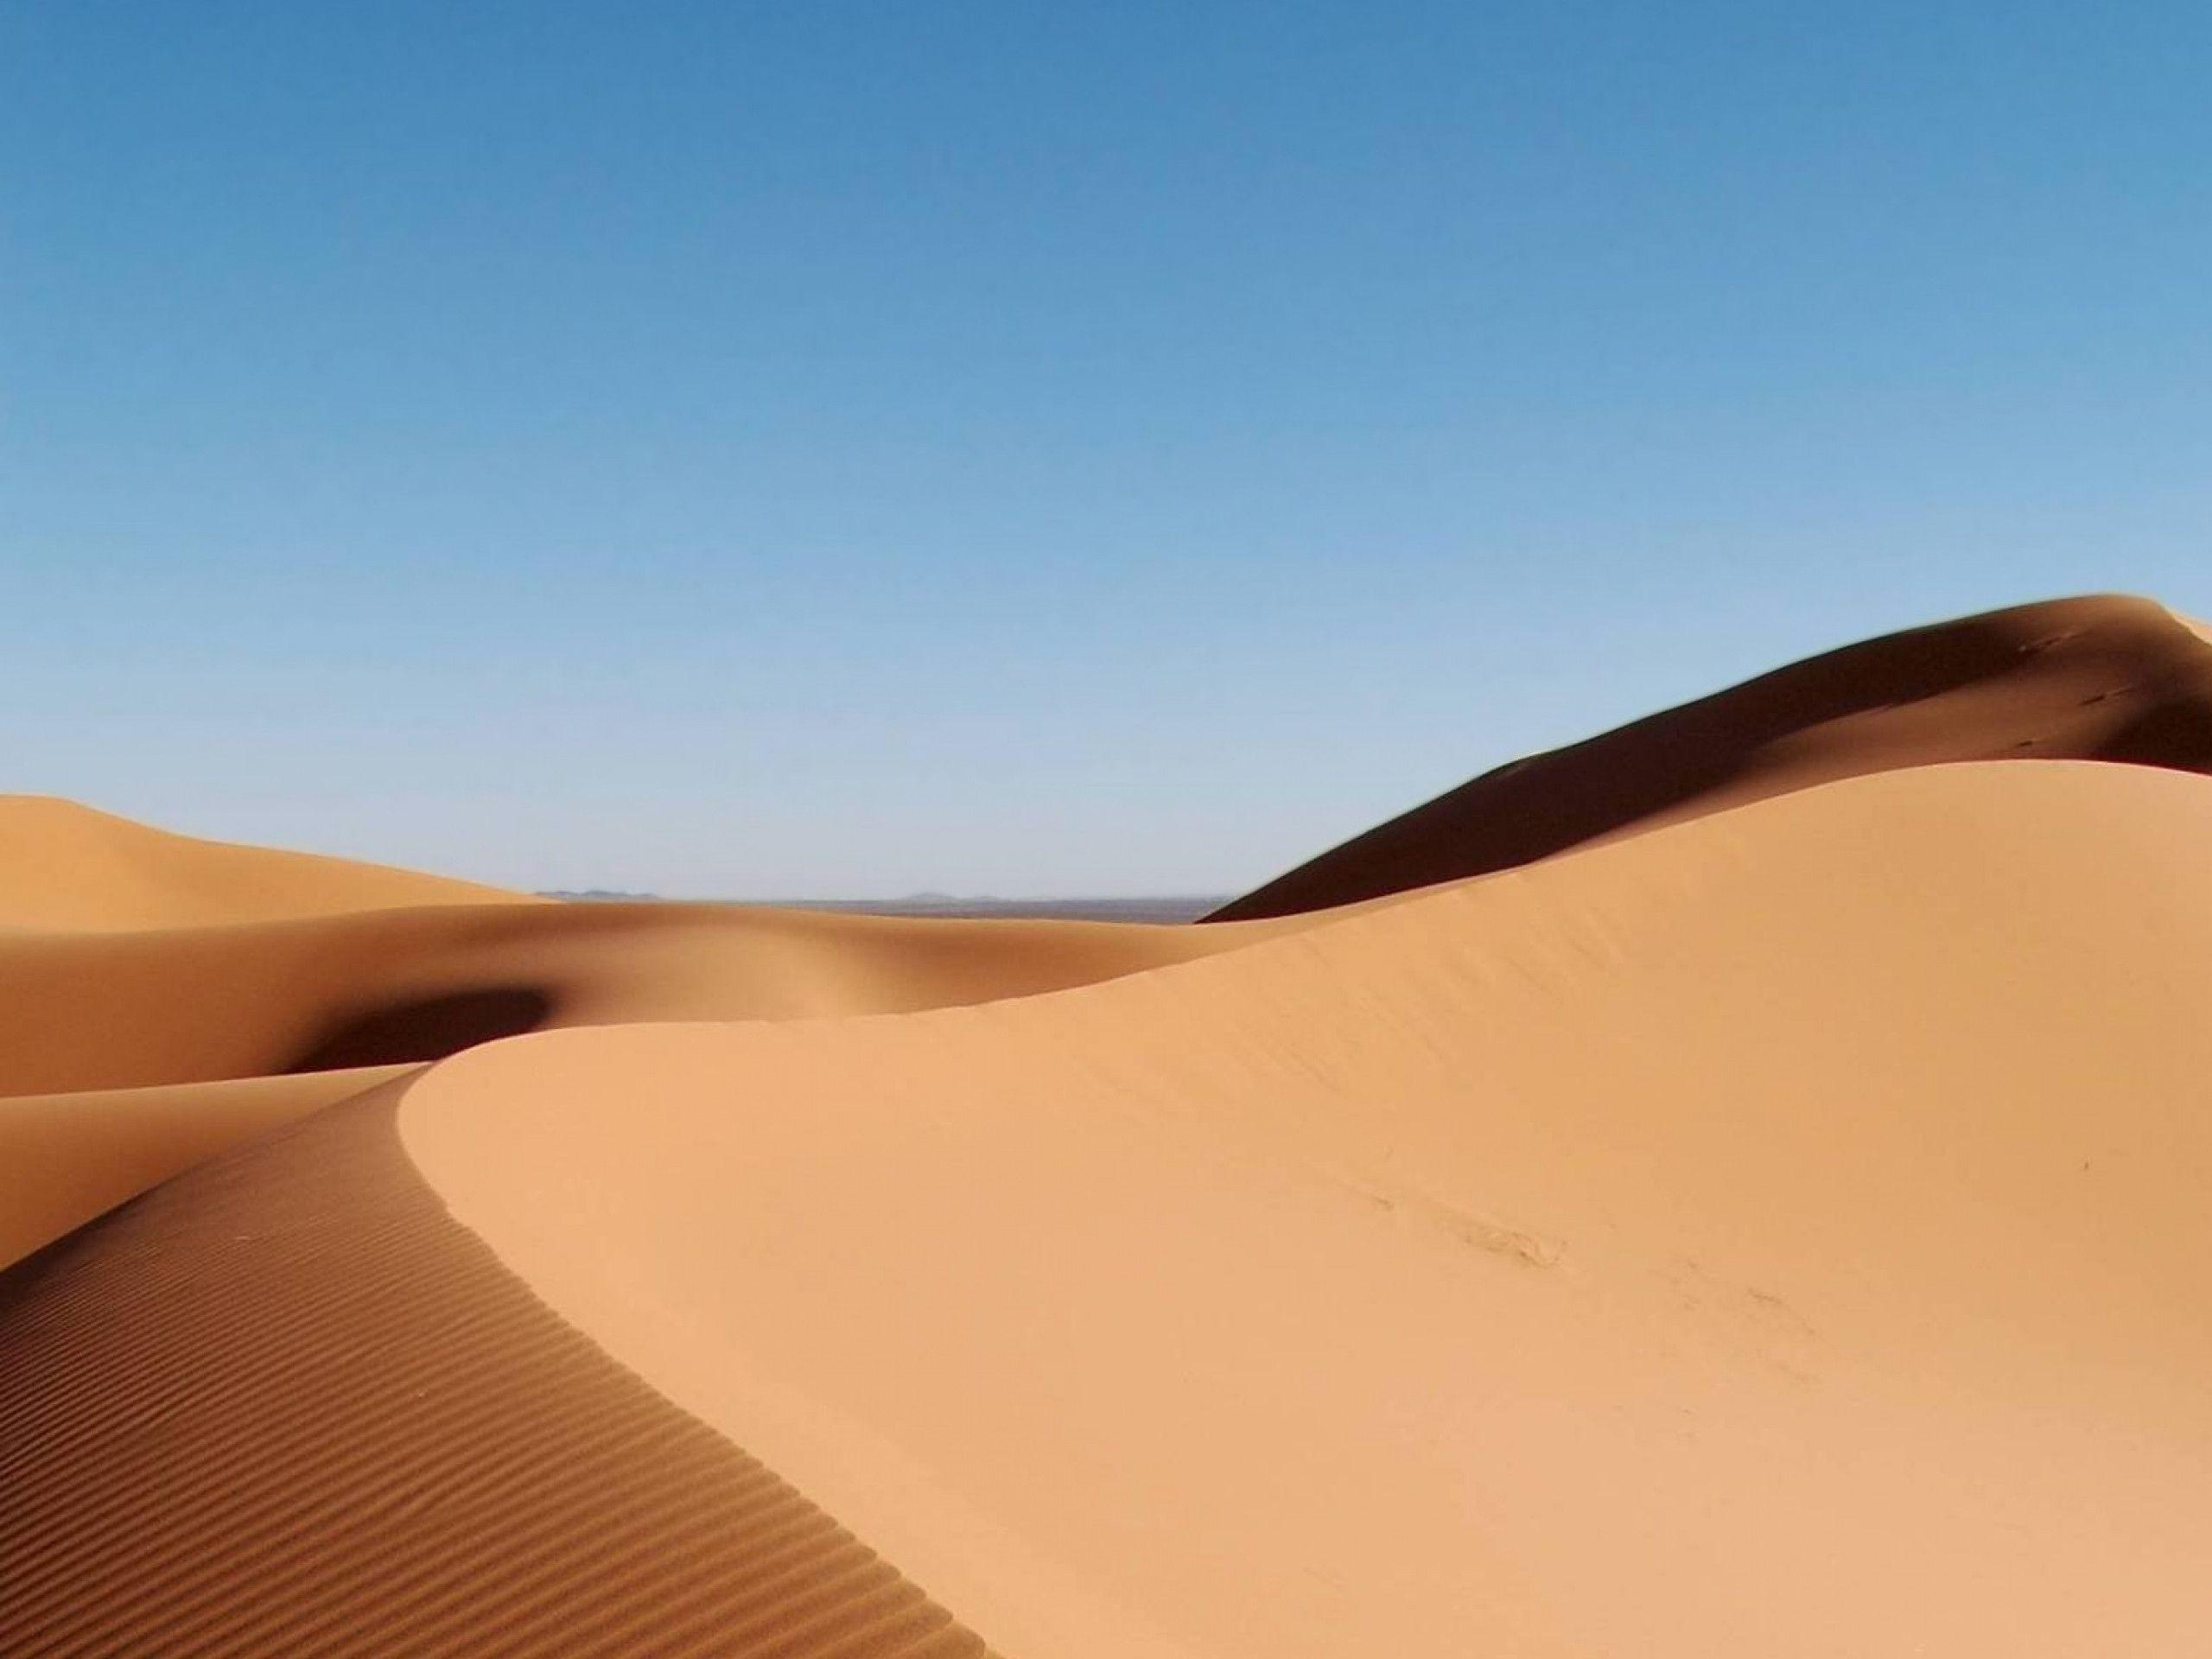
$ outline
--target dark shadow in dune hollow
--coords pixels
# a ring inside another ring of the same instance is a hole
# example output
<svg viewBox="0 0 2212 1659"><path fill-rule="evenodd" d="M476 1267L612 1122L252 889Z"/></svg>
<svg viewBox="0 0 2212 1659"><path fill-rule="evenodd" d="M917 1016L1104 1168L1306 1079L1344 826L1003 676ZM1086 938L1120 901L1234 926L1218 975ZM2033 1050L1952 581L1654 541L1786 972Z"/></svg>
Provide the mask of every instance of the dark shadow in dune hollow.
<svg viewBox="0 0 2212 1659"><path fill-rule="evenodd" d="M441 1059L468 1047L539 1029L553 1014L555 1001L543 988L528 985L479 988L380 1005L340 1016L281 1071L289 1074Z"/></svg>

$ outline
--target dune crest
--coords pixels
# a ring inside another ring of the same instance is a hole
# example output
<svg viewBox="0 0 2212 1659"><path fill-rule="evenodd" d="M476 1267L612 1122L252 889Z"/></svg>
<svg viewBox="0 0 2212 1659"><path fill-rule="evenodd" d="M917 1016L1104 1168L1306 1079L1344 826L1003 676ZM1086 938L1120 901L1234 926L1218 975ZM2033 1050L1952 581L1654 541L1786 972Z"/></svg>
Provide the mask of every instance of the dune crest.
<svg viewBox="0 0 2212 1659"><path fill-rule="evenodd" d="M344 913L404 906L543 903L533 896L448 878L348 860L183 836L52 797L0 795L0 928L111 932Z"/></svg>
<svg viewBox="0 0 2212 1659"><path fill-rule="evenodd" d="M0 1267L5 1267L128 1199L249 1141L407 1073L412 1067L385 1066L289 1076L0 1097Z"/></svg>
<svg viewBox="0 0 2212 1659"><path fill-rule="evenodd" d="M1429 895L1223 957L1024 1001L892 1018L556 1033L479 1050L434 1068L402 1096L404 1144L451 1210L563 1317L855 1527L1007 1651L1030 1653L1866 1655L1909 1640L1945 1655L2183 1654L2212 1621L2212 1406L2197 1382L2212 1366L2212 1123L2199 1109L2212 1036L2196 1010L2212 956L2212 779L2147 769L2060 764L1936 766L1836 783Z"/></svg>
<svg viewBox="0 0 2212 1659"><path fill-rule="evenodd" d="M979 1659L983 1644L845 1529L765 1467L658 1396L548 1311L448 1217L398 1150L388 1086L341 1103L236 1158L197 1169L0 1276L0 1652L54 1655L736 1654L804 1659Z"/></svg>
<svg viewBox="0 0 2212 1659"><path fill-rule="evenodd" d="M1851 776L1943 762L2005 759L2102 760L2212 772L2212 636L2150 600L2101 595L2024 606L1899 632L1815 657L1564 748L1512 761L1355 837L1215 911L1208 921L1243 920L1325 909L1518 866L1571 849Z"/></svg>
<svg viewBox="0 0 2212 1659"><path fill-rule="evenodd" d="M567 906L339 861L193 842L51 801L0 801L0 1651L60 1654L735 1654L804 1659L1169 1659L1502 1654L1587 1659L2196 1655L2211 1623L2212 1079L2212 637L2147 601L2100 599L2021 607L1856 645L1476 780L1262 888L1211 926L929 919L662 904Z"/></svg>
<svg viewBox="0 0 2212 1659"><path fill-rule="evenodd" d="M1220 930L1110 923L931 919L671 904L414 908L223 927L180 928L126 937L63 933L0 935L0 1095L145 1086L437 1059L475 1043L545 1028L648 1020L783 1019L911 1010L1048 991L1235 948L1286 924Z"/></svg>

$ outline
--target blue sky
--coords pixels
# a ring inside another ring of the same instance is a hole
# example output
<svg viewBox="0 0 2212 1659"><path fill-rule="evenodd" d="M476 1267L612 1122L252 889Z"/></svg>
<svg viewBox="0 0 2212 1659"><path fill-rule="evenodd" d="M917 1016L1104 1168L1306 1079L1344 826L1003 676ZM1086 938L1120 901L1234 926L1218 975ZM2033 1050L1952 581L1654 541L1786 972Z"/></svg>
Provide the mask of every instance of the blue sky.
<svg viewBox="0 0 2212 1659"><path fill-rule="evenodd" d="M521 884L770 896L1233 891L1478 770L1857 636L2065 591L2124 588L2212 611L2212 11L2193 5L1103 4L73 3L0 8L0 788L62 793L194 832L306 845Z"/></svg>

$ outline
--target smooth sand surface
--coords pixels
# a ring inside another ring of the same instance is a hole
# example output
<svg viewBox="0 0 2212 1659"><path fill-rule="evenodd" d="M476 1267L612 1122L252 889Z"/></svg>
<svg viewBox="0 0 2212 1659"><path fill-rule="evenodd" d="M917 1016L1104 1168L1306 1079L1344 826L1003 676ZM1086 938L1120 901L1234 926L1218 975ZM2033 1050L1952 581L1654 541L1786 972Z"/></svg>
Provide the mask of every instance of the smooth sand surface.
<svg viewBox="0 0 2212 1659"><path fill-rule="evenodd" d="M539 1029L651 1020L770 1019L918 1009L1049 991L1236 948L1287 924L1208 929L1072 922L931 920L692 905L454 905L130 933L68 931L0 932L0 1264L169 1175L343 1096L348 1076L440 1058L476 1043Z"/></svg>
<svg viewBox="0 0 2212 1659"><path fill-rule="evenodd" d="M0 795L0 929L114 931L342 913L403 906L543 903L531 895L415 872L308 854L239 845L179 836L53 797Z"/></svg>
<svg viewBox="0 0 2212 1659"><path fill-rule="evenodd" d="M2202 627L2145 599L2101 595L2024 606L1897 633L1812 658L1570 747L1513 761L1346 842L1214 912L1212 920L1241 920L1321 910L1514 867L1568 849L1831 781L1885 770L1963 760L2098 759L2212 772L2212 639Z"/></svg>
<svg viewBox="0 0 2212 1659"><path fill-rule="evenodd" d="M1236 948L1285 925L1208 929L1071 922L931 920L676 905L448 906L137 933L0 933L0 1265L166 1177L352 1092L346 1079L439 1058L476 1043L534 1030L636 1021L766 1019L919 1009L1044 992Z"/></svg>
<svg viewBox="0 0 2212 1659"><path fill-rule="evenodd" d="M449 906L125 935L57 932L0 935L0 1095L140 1086L435 1059L477 1042L542 1028L642 1020L771 1019L910 1010L1052 990L1237 947L1260 932L1122 924L925 919L683 905Z"/></svg>
<svg viewBox="0 0 2212 1659"><path fill-rule="evenodd" d="M2141 601L2029 606L1853 647L1476 781L1260 890L1232 926L917 919L664 905L568 906L340 861L191 841L49 800L0 797L0 1653L782 1655L790 1659L1158 1655L2201 1655L2212 1624L2212 1118L2211 702L2205 628Z"/></svg>
<svg viewBox="0 0 2212 1659"><path fill-rule="evenodd" d="M353 1092L346 1077L436 1059L476 1043L543 1028L643 1020L761 1019L915 1009L1051 990L1236 947L1254 932L1071 922L935 920L681 904L569 905L337 860L191 840L43 798L0 798L0 849L10 861L0 893L0 1265L188 1166Z"/></svg>
<svg viewBox="0 0 2212 1659"><path fill-rule="evenodd" d="M398 1118L407 1151L451 1209L551 1306L667 1396L779 1470L1005 1650L1030 1655L2196 1655L2212 1621L2212 1211L2206 985L2212 952L2212 779L2116 766L1934 767L1818 788L1184 966L1025 1001L893 1018L556 1033L473 1051L408 1086Z"/></svg>

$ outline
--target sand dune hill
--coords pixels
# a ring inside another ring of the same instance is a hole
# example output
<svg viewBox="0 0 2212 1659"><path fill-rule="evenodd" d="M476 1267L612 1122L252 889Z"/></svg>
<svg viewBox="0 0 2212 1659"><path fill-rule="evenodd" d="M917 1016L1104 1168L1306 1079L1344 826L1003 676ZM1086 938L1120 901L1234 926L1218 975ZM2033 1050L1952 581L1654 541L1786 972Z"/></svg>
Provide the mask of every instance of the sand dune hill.
<svg viewBox="0 0 2212 1659"><path fill-rule="evenodd" d="M433 875L307 854L243 846L178 836L53 797L0 796L0 928L118 931L349 912L403 906L543 902L527 895Z"/></svg>
<svg viewBox="0 0 2212 1659"><path fill-rule="evenodd" d="M130 1087L430 1060L477 1042L541 1028L641 1020L766 1019L909 1010L1053 990L1234 947L1252 934L1177 927L1071 922L939 920L671 905L600 905L411 909L247 925L106 936L49 933L0 937L0 1095Z"/></svg>
<svg viewBox="0 0 2212 1659"><path fill-rule="evenodd" d="M1839 652L1471 783L1259 890L1208 927L902 918L664 905L568 906L344 861L189 841L51 801L0 798L0 1654L740 1655L810 1659L1272 1656L2197 1656L2212 1623L2211 1033L2198 1009L2212 963L2211 639L2146 601L2086 599L1992 613Z"/></svg>
<svg viewBox="0 0 2212 1659"><path fill-rule="evenodd" d="M406 1066L385 1066L216 1082L0 1097L0 1266L6 1265L165 1179L301 1117L416 1070Z"/></svg>
<svg viewBox="0 0 2212 1659"><path fill-rule="evenodd" d="M672 905L513 905L405 909L219 927L175 928L126 935L71 932L0 934L0 1265L162 1179L365 1086L346 1078L443 1057L473 1044L541 1028L648 1020L766 1019L910 1010L1048 991L1234 948L1281 925L1220 930L1086 923L935 920Z"/></svg>
<svg viewBox="0 0 2212 1659"><path fill-rule="evenodd" d="M1218 909L1209 920L1242 920L1328 908L1524 864L1561 850L1847 777L1910 766L1992 759L2097 759L2212 772L2212 639L2202 626L2147 600L2105 596L2023 606L1901 632L1817 657L1567 747L1513 761L1358 836Z"/></svg>
<svg viewBox="0 0 2212 1659"><path fill-rule="evenodd" d="M1154 970L1041 996L901 1014L553 1032L477 1048L177 1179L0 1276L0 1651L657 1653L1142 1655L2193 1655L2211 1620L2212 1366L2212 1128L2201 1109L2212 1035L2193 1015L2212 956L2212 780L2146 768L1966 765L1892 772L1817 788Z"/></svg>
<svg viewBox="0 0 2212 1659"><path fill-rule="evenodd" d="M2212 962L2212 780L2144 769L1969 765L1878 776L1803 792L1188 965L1028 1001L889 1019L560 1033L465 1054L409 1087L398 1118L408 1154L456 1216L568 1321L843 1519L995 1644L1018 1654L2187 1655L2212 1627L2212 1224L2203 986Z"/></svg>
<svg viewBox="0 0 2212 1659"><path fill-rule="evenodd" d="M149 1655L778 1654L831 1659L968 1659L982 1645L807 1499L622 1369L551 1313L447 1215L398 1148L389 1089L324 1112L250 1153L192 1173L0 1277L0 1653Z"/></svg>

